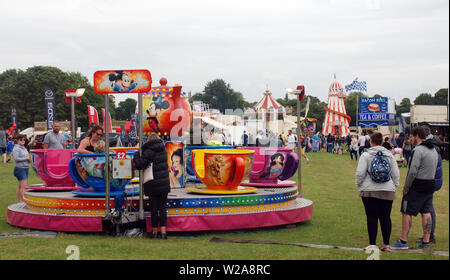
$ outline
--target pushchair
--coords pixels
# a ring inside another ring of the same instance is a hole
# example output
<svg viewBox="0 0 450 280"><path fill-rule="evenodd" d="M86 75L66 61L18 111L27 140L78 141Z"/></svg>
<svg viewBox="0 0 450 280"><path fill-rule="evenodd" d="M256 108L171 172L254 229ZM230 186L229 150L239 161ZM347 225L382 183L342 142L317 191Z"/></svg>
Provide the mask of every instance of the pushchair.
<svg viewBox="0 0 450 280"><path fill-rule="evenodd" d="M402 166L406 167L407 165L405 158L403 156L403 152L402 148L397 147L392 150L392 152L397 162L397 164L400 168Z"/></svg>

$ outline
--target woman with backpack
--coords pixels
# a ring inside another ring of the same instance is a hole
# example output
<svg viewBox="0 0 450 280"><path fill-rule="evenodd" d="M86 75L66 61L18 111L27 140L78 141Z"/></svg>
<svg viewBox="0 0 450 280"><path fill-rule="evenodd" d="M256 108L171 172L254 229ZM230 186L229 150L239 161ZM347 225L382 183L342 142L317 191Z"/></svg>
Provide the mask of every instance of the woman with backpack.
<svg viewBox="0 0 450 280"><path fill-rule="evenodd" d="M369 238L369 245L364 250L378 250L376 244L376 240L378 229L378 219L380 223L384 246L382 247L381 251L390 251L390 237L392 228L391 217L390 219L393 201L395 198L395 191L399 184L400 175L397 163L392 153L382 146L383 140L382 133L376 132L370 138L371 146L365 153L361 154L355 176L356 178L355 182L363 202L367 219L367 227Z"/></svg>

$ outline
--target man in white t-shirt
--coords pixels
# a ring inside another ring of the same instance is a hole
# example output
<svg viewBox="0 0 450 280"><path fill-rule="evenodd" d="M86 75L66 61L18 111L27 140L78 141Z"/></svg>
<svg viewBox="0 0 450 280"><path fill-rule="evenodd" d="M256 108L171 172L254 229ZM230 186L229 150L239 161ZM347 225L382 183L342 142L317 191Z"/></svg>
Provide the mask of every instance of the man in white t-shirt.
<svg viewBox="0 0 450 280"><path fill-rule="evenodd" d="M295 147L296 142L296 138L295 136L292 132L292 130L289 130L288 133L288 147L292 148L293 150Z"/></svg>
<svg viewBox="0 0 450 280"><path fill-rule="evenodd" d="M363 134L359 136L358 140L359 148L359 154L361 157L361 155L364 151L366 140L367 142L366 134L364 131Z"/></svg>

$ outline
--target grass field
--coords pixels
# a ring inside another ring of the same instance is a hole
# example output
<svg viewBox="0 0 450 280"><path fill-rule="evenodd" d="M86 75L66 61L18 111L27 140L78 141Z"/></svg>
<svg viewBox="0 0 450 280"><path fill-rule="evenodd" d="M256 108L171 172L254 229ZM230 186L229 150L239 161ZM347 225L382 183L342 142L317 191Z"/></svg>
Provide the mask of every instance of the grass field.
<svg viewBox="0 0 450 280"><path fill-rule="evenodd" d="M277 227L240 231L187 233L170 235L168 240L156 240L145 238L115 237L99 234L58 233L57 238L19 237L0 237L0 260L65 260L68 256L66 249L70 244L80 247L80 260L156 260L313 260L365 260L369 255L361 251L349 251L337 249L321 249L284 245L221 243L209 242L214 236L226 239L259 240L268 240L284 242L296 242L354 247L362 248L368 245L364 208L354 182L354 175L357 162L351 161L348 154L340 155L321 153L309 153L312 162L308 165L302 162L303 197L312 200L314 204L313 218L294 227ZM443 163L444 173L444 186L435 195L434 203L437 215L436 244L432 244L431 250L449 251L449 164L447 160ZM6 214L7 206L16 202L17 179L12 174L13 164L0 164L0 233L25 232L30 230L14 227L6 223ZM391 253L380 254L380 260L428 260L449 258L426 253ZM394 203L391 217L393 224L391 244L399 238L401 231L401 216L400 211L401 187L397 191L397 198ZM411 245L417 247L415 240L422 236L421 220L419 216L413 219L413 226L409 236ZM30 170L29 184L41 183L40 179ZM405 181L406 168L401 167L401 186ZM379 229L378 246L382 245L381 233Z"/></svg>

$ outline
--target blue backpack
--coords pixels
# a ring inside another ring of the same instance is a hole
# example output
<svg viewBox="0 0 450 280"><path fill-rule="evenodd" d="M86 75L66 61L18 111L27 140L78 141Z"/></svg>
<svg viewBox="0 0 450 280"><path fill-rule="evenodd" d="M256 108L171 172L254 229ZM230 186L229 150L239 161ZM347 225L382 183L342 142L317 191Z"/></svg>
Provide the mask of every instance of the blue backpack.
<svg viewBox="0 0 450 280"><path fill-rule="evenodd" d="M367 171L369 174L372 180L377 183L381 183L388 182L391 178L391 167L389 159L385 156L383 154L381 151L378 151L371 163L370 169Z"/></svg>

